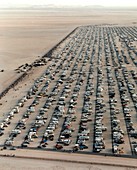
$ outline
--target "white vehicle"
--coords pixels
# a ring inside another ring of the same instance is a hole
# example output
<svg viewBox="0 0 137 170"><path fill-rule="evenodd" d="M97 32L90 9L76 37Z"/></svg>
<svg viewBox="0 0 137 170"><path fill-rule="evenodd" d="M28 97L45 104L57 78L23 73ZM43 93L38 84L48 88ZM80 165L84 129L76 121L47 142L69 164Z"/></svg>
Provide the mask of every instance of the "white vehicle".
<svg viewBox="0 0 137 170"><path fill-rule="evenodd" d="M12 111L8 113L10 114L9 115L10 117L14 117L14 112Z"/></svg>
<svg viewBox="0 0 137 170"><path fill-rule="evenodd" d="M137 147L134 148L135 154L137 154Z"/></svg>
<svg viewBox="0 0 137 170"><path fill-rule="evenodd" d="M90 137L85 135L81 135L77 138L80 140L82 139L83 140L89 140Z"/></svg>
<svg viewBox="0 0 137 170"><path fill-rule="evenodd" d="M46 131L48 134L52 134L54 131L51 129L46 129Z"/></svg>
<svg viewBox="0 0 137 170"><path fill-rule="evenodd" d="M113 151L114 153L118 153L118 146L114 145L113 147Z"/></svg>
<svg viewBox="0 0 137 170"><path fill-rule="evenodd" d="M95 137L95 141L98 142L103 142L103 137Z"/></svg>
<svg viewBox="0 0 137 170"><path fill-rule="evenodd" d="M118 138L122 139L124 136L119 132L113 132L113 136L114 138Z"/></svg>
<svg viewBox="0 0 137 170"><path fill-rule="evenodd" d="M35 112L35 108L34 107L30 107L30 109L26 110L31 113Z"/></svg>
<svg viewBox="0 0 137 170"><path fill-rule="evenodd" d="M65 101L65 96L63 96L58 99L61 101Z"/></svg>
<svg viewBox="0 0 137 170"><path fill-rule="evenodd" d="M36 119L35 124L42 126L47 122L44 120L37 120Z"/></svg>
<svg viewBox="0 0 137 170"><path fill-rule="evenodd" d="M15 129L11 131L11 133L16 134L20 134L21 132L21 130L17 129Z"/></svg>
<svg viewBox="0 0 137 170"><path fill-rule="evenodd" d="M13 145L13 141L9 139L5 142L5 145L10 146L12 146Z"/></svg>

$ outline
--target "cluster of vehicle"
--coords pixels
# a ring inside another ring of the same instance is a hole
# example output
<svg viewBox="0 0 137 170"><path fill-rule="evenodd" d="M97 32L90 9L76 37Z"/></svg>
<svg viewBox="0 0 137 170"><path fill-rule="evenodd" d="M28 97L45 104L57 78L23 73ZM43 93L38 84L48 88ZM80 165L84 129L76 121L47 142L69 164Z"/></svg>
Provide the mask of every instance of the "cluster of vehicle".
<svg viewBox="0 0 137 170"><path fill-rule="evenodd" d="M109 49L111 53L112 61L115 67L114 72L116 80L116 83L113 76L110 78L112 79L114 83L110 86L115 86L117 83L118 87L120 96L121 104L123 112L123 117L124 115L127 130L127 134L128 133L132 152L136 154L136 150L134 144L132 147L132 144L137 143L134 141L132 142L132 139L131 140L130 137L133 138L132 137L136 139L136 127L134 127L134 124L132 120L132 117L131 110L132 112L131 105L132 102L133 106L135 112L137 111L136 106L137 101L136 92L136 85L133 80L133 79L136 80L136 71L132 70L129 72L126 66L127 65L131 63L127 60L127 57L124 52L123 50L119 51L118 47L117 46L113 35L111 34L106 37L108 38L107 40L109 45ZM118 120L116 115L118 114L117 112L112 110L112 105L114 110L115 108L116 110L116 105L117 101L113 95L113 100L112 101L112 96L108 95L110 96L110 106L111 112L113 115L113 119L115 116L115 125L117 130L114 135L114 132L113 134L113 152L115 153L119 153L120 149L118 149L119 144L123 144L125 142L124 137L125 132L124 132L120 126L120 120ZM127 44L128 39L126 35L122 36L122 42L126 42ZM129 56L128 58L131 58L132 62L133 61L131 55L129 52L129 50L127 47L127 52ZM108 77L110 73L111 75L111 69L107 68ZM113 126L114 121L111 116L112 124ZM136 64L133 62L133 68L135 66L136 68ZM112 130L114 131L114 129L112 125ZM117 136L116 139L114 136ZM116 33L118 33L117 30ZM108 84L109 86L111 85L109 84Z"/></svg>
<svg viewBox="0 0 137 170"><path fill-rule="evenodd" d="M137 110L137 83L136 60L137 50L133 43L135 42L134 34L137 30L134 28L129 28L129 34L126 27L109 27L88 26L84 27L80 27L71 35L65 40L58 47L52 51L51 58L44 60L43 57L44 66L42 63L41 67L45 67L45 71L40 77L35 80L33 85L27 92L7 114L5 118L0 123L0 136L8 135L3 145L5 149L8 148L20 147L24 148L34 146L43 149L49 148L52 149L62 149L75 151L84 150L91 152L108 152L108 147L106 143L111 142L111 147L109 152L116 154L124 153L124 148L122 147L127 145L127 138L129 141L132 154L137 154L137 123L135 118ZM17 114L21 115L15 127L12 122ZM14 128L8 133L6 130L11 124ZM18 137L22 136L20 145L16 145ZM117 46L118 41L121 47ZM122 127L124 123L126 127ZM111 136L111 140L107 138Z"/></svg>

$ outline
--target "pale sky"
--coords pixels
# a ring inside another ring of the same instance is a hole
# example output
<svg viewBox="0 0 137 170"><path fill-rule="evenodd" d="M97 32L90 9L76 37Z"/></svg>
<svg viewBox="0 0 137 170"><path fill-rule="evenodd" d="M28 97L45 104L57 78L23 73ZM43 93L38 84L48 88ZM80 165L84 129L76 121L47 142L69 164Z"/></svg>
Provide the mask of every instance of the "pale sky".
<svg viewBox="0 0 137 170"><path fill-rule="evenodd" d="M137 6L137 0L0 0L0 7L12 6L23 5L45 5L49 4L58 5L85 5L83 6L88 5L94 5L111 6L130 6L128 7L132 6L134 6L132 7Z"/></svg>

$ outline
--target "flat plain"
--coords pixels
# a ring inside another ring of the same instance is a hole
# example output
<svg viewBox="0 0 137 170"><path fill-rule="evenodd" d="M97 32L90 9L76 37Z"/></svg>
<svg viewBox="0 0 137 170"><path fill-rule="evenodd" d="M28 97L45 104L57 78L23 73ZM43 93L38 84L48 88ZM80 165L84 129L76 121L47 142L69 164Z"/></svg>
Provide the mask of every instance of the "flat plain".
<svg viewBox="0 0 137 170"><path fill-rule="evenodd" d="M126 27L126 28L130 27L134 28L136 25L137 14L135 10L105 9L52 9L34 10L0 10L0 69L5 71L0 73L0 90L1 92L13 82L17 78L22 74L15 71L18 67L26 63L30 64L41 57L75 28L80 26L97 25L97 29L102 31L104 31L98 27L116 27L120 28ZM52 65L54 64L54 60L47 63L45 67L38 67L31 69L26 77L16 86L7 93L1 100L1 114L0 121L2 122L17 103L27 92L41 75ZM10 125L6 128L6 132L1 139L0 144L2 145L10 135L11 131L16 127L17 123L24 114L33 100L31 99L24 107L20 109L20 113L15 116ZM30 122L26 124L26 129L17 138L15 142L15 146L21 145L22 141L35 120L37 114L31 114ZM111 153L111 137L108 135L111 130L112 129L108 128L108 134L105 131L105 137L109 139L106 144L108 148L104 153ZM125 137L126 145L123 150L127 155L131 155L130 145L127 132ZM77 110L79 113L83 103L81 99L84 95L84 91L86 87L85 83L82 87L82 92L80 95ZM38 133L39 137L35 141L31 143L31 147L37 147L44 131L45 127ZM99 165L84 167L84 162L79 169L99 169L108 168ZM49 168L54 169L64 168L65 169L69 169L67 163L60 167L58 162L55 162L54 168L49 162ZM71 36L56 50L55 54L59 52L61 48L65 46L73 36ZM106 84L107 76L105 62L103 62L103 71L105 78L103 84ZM59 79L59 76L57 76L48 90L51 91L55 84ZM39 107L35 110L38 114L40 108L42 107L45 101L45 97L41 102ZM134 64L130 58L129 58L131 66L127 68L131 71L131 67L136 71ZM74 128L79 122L81 114L77 114L77 121L73 124ZM132 115L135 123L135 110L132 103L131 107L132 109ZM84 60L84 57L78 66L78 71L86 66L81 64ZM104 124L110 127L108 119L109 118L106 114ZM121 120L121 125L124 131L126 131L125 121ZM64 120L63 119L56 134L58 137ZM107 104L106 108L109 108L108 102L109 100L107 94L104 100ZM123 44L117 39L115 41L120 48ZM92 101L94 106L96 94L94 94ZM109 93L106 85L104 92L104 94ZM51 141L48 147L53 147L54 143ZM68 61L63 62L63 67L64 69ZM77 128L72 137L76 138ZM105 61L105 51L101 60ZM50 113L54 112L55 107L50 109ZM18 150L16 151L12 151L13 154L17 155ZM67 106L69 106L69 99L66 99ZM122 113L117 117L122 120ZM136 165L133 167L129 165L130 169L135 169ZM119 95L117 92L117 100L120 101ZM118 86L116 86L114 90L118 91ZM91 123L92 129L94 126L94 122ZM0 153L2 154L6 154L5 150ZM95 58L95 63L96 63L99 58ZM121 168L118 169L125 169L129 166ZM64 86L61 85L60 89L63 89ZM135 40L134 45L135 47L137 45ZM86 67L90 67L89 62ZM88 142L93 143L93 139ZM92 151L92 146L88 148ZM3 163L6 159L8 158L3 158ZM32 165L29 165L28 169L30 169ZM23 161L29 161L24 158ZM97 80L95 77L94 84ZM123 75L121 71L119 75ZM24 155L29 152L27 150ZM32 157L30 153L28 157ZM5 165L5 169L9 167ZM12 160L10 164L12 167ZM96 39L94 33L93 36ZM106 34L103 34L108 38ZM94 120L93 116L91 120ZM34 149L33 153L36 153ZM76 143L74 142L72 146ZM112 61L110 61L111 65ZM59 95L61 95L60 91ZM89 127L90 123L88 123ZM42 167L44 167L43 163ZM54 72L54 65L53 70Z"/></svg>

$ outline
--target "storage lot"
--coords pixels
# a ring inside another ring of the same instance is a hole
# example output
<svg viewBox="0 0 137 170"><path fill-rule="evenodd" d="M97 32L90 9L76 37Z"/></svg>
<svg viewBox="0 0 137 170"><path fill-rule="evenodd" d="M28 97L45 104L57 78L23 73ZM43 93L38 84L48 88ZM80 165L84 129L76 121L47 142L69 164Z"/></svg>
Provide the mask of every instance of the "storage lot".
<svg viewBox="0 0 137 170"><path fill-rule="evenodd" d="M46 149L46 148L73 151L71 152L81 151L114 154L137 155L137 48L136 44L137 38L137 27L123 27L103 26L87 26L78 28L53 50L50 57L44 56L32 65L41 69L41 75L36 74L30 75L28 70L28 75L33 77L34 80L29 82L25 88L20 92L16 98L16 104L10 106L0 119L0 132L1 136L0 145L5 149L15 149L19 147L25 148L28 147Z"/></svg>

